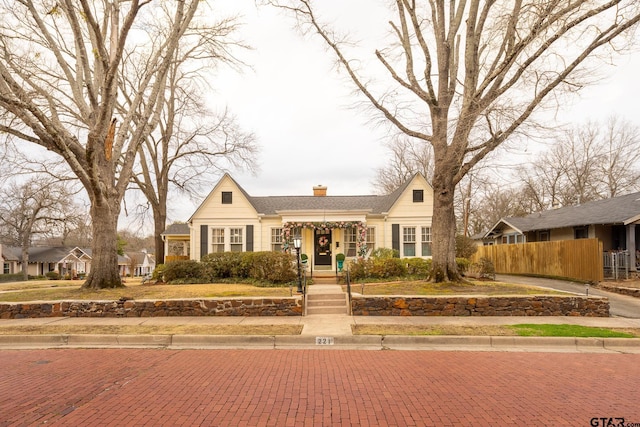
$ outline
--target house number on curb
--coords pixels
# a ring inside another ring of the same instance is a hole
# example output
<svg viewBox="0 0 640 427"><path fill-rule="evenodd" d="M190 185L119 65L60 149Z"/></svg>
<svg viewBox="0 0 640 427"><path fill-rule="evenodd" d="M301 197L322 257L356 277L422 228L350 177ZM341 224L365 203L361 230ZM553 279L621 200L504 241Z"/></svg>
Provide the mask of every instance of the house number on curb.
<svg viewBox="0 0 640 427"><path fill-rule="evenodd" d="M334 345L334 337L316 337L316 345Z"/></svg>

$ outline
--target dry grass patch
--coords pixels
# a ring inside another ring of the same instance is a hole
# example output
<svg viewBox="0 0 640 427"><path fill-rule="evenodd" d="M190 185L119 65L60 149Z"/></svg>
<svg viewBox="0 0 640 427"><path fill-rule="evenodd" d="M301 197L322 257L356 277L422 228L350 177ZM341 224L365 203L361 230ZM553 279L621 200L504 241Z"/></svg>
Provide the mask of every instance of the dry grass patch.
<svg viewBox="0 0 640 427"><path fill-rule="evenodd" d="M423 326L413 325L373 325L352 325L352 330L354 335L442 335L487 336L502 336L517 335L515 331L505 326L466 326L444 325Z"/></svg>
<svg viewBox="0 0 640 427"><path fill-rule="evenodd" d="M270 335L299 335L304 325L35 325L33 326L14 326L0 327L0 335L57 335L78 334L123 335Z"/></svg>
<svg viewBox="0 0 640 427"><path fill-rule="evenodd" d="M541 294L550 295L568 294L567 293L531 286L499 282L477 281L470 281L466 283L449 282L445 283L434 283L426 281L397 281L395 282L369 283L363 284L356 283L351 285L352 292L359 293L366 295L431 295L435 296L442 295L537 295ZM346 286L344 288L346 292Z"/></svg>
<svg viewBox="0 0 640 427"><path fill-rule="evenodd" d="M260 287L244 284L209 284L187 285L163 285L140 285L117 289L85 290L79 287L59 289L55 288L25 290L0 294L0 302L7 302L78 300L117 300L123 297L137 300L146 299L157 300L203 298L244 297L290 297L289 287Z"/></svg>

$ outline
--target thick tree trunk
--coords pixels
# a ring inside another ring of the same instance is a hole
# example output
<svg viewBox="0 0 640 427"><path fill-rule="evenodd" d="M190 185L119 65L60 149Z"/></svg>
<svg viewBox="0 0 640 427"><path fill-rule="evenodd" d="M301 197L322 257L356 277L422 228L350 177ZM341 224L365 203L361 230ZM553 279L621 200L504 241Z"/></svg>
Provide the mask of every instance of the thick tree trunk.
<svg viewBox="0 0 640 427"><path fill-rule="evenodd" d="M154 235L155 247L155 255L156 265L163 264L165 255L164 250L164 241L162 240L161 233L164 232L166 223L166 214L158 213L154 212L154 225L155 231Z"/></svg>
<svg viewBox="0 0 640 427"><path fill-rule="evenodd" d="M434 208L432 226L433 239L432 266L431 280L435 282L456 281L460 280L460 275L458 271L455 256L455 246L456 224L453 199L454 199L455 184L453 184L453 173L450 168L442 167L437 167L434 173L433 185L434 187Z"/></svg>
<svg viewBox="0 0 640 427"><path fill-rule="evenodd" d="M119 213L119 203L115 202L111 203L105 203L98 206L94 202L91 207L92 224L93 234L91 271L82 287L88 289L99 289L124 287L119 273L117 249L117 221Z"/></svg>
<svg viewBox="0 0 640 427"><path fill-rule="evenodd" d="M26 281L28 280L28 269L29 253L28 249L29 245L29 241L27 238L26 242L22 242L21 254L22 272L23 280Z"/></svg>

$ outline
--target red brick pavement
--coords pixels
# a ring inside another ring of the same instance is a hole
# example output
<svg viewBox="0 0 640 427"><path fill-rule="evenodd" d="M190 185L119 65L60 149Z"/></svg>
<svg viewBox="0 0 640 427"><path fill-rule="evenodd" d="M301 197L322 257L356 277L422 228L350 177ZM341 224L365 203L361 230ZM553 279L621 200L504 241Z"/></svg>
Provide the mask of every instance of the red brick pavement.
<svg viewBox="0 0 640 427"><path fill-rule="evenodd" d="M46 425L183 426L317 426L321 425L370 426L554 425L589 426L591 418L624 417L627 423L640 423L640 355L541 353L311 350L186 350L112 349L72 350L47 350L0 351L0 426Z"/></svg>

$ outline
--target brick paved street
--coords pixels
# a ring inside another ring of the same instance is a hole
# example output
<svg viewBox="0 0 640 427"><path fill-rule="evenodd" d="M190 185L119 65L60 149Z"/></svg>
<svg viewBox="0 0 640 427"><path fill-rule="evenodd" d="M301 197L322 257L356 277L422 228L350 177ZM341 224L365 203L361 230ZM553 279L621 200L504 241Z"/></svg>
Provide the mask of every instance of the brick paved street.
<svg viewBox="0 0 640 427"><path fill-rule="evenodd" d="M495 425L554 425L589 426L591 417L624 417L627 423L640 423L640 356L603 354L317 350L159 350L137 349L45 350L0 351L0 426L27 425L123 425L292 426L342 425L348 426Z"/></svg>

